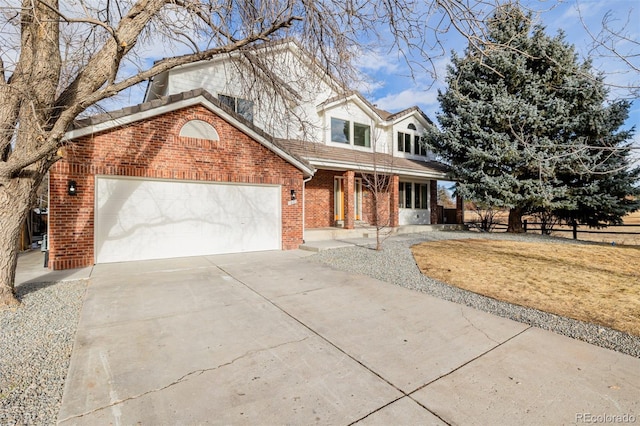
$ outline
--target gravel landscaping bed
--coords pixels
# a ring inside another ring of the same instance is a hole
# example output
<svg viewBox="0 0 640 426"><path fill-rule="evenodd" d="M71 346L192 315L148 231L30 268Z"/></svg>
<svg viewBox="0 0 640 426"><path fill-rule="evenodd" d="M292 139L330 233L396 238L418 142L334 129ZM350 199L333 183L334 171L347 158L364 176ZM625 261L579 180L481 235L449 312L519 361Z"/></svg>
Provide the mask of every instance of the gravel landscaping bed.
<svg viewBox="0 0 640 426"><path fill-rule="evenodd" d="M383 250L378 252L369 247L358 246L322 251L310 258L342 270L364 274L380 280L429 294L436 297L475 308L493 314L554 332L636 357L640 357L640 337L634 336L608 328L500 301L458 288L430 278L421 273L413 258L410 247L421 242L448 239L475 238L500 239L534 242L552 241L556 243L575 244L594 244L574 240L529 234L518 234L433 231L426 233L395 236L384 241Z"/></svg>
<svg viewBox="0 0 640 426"><path fill-rule="evenodd" d="M62 398L63 390L87 281L79 280L66 282L26 284L16 287L18 296L22 303L21 307L0 311L0 425L55 425Z"/></svg>

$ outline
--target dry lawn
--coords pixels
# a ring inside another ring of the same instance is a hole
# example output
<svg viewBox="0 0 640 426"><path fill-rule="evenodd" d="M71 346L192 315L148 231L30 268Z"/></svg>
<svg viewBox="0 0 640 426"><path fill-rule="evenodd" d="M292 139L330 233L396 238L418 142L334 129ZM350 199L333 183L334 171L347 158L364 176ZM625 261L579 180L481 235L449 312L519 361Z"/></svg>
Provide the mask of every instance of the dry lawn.
<svg viewBox="0 0 640 426"><path fill-rule="evenodd" d="M608 327L635 335L640 336L640 247L601 245L581 245L550 243L530 243L476 239L428 242L416 245L411 249L423 274L454 286L500 300Z"/></svg>

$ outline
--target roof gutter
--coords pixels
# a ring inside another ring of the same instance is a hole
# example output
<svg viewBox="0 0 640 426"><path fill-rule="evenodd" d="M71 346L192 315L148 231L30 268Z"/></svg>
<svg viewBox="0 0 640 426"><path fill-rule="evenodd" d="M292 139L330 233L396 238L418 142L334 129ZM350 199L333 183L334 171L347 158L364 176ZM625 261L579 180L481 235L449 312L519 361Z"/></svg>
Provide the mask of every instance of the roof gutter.
<svg viewBox="0 0 640 426"><path fill-rule="evenodd" d="M323 168L343 170L354 170L367 173L378 172L388 174L397 174L403 176L428 178L433 179L443 179L447 178L447 174L443 172L424 172L403 168L391 166L377 166L343 162L332 160L327 160L311 158L306 158L313 166Z"/></svg>

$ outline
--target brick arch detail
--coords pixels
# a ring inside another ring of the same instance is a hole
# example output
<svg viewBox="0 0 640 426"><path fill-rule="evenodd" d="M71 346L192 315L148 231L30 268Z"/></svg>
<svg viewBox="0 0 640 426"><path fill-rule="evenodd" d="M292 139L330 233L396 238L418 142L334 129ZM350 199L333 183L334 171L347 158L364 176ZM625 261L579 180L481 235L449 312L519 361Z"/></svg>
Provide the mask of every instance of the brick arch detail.
<svg viewBox="0 0 640 426"><path fill-rule="evenodd" d="M173 129L169 129L175 134L179 134L180 130L184 125L190 121L195 120L200 120L205 122L209 124L213 127L218 131L218 126L216 126L216 117L212 112L209 116L198 111L190 111L175 121Z"/></svg>
<svg viewBox="0 0 640 426"><path fill-rule="evenodd" d="M198 147L207 149L211 149L215 148L217 144L222 143L221 127L217 116L212 113L208 114L204 114L196 110L187 112L174 122L172 128L169 129L169 138L185 146ZM204 139L180 136L179 135L181 130L184 125L193 120L200 120L212 126L218 135L218 140Z"/></svg>

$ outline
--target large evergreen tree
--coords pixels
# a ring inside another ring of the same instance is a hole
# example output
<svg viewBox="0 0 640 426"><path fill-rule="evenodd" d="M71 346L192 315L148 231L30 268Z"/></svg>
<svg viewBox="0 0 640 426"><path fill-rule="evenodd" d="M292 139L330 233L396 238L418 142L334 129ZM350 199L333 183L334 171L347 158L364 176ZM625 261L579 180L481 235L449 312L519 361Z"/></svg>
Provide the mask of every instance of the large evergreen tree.
<svg viewBox="0 0 640 426"><path fill-rule="evenodd" d="M592 71L590 62L580 63L573 47L565 42L562 32L554 38L546 35L542 26L532 26L531 15L525 15L519 8L509 5L499 9L488 22L486 40L480 45L469 45L463 57L453 56L447 77L448 89L438 94L442 112L438 117L443 131L427 137L433 149L451 164L454 177L460 181L458 192L463 196L491 206L509 209L509 232L522 232L522 215L538 212L553 212L565 219L578 219L590 225L619 222L623 215L638 208L638 202L628 198L638 191L633 184L638 181L639 169L631 170L629 166L629 145L630 131L618 131L627 115L630 104L624 100L606 105L607 90L602 77Z"/></svg>
<svg viewBox="0 0 640 426"><path fill-rule="evenodd" d="M588 146L583 148L588 151L590 163L583 166L589 169L583 173L562 175L558 177L567 185L576 205L575 209L557 209L552 212L556 217L567 222L573 221L593 227L599 227L612 224L620 224L624 215L640 208L640 189L637 185L640 174L640 167L631 168L630 153L632 131L616 131L622 126L628 115L630 104L625 101L620 101L606 108L594 111L589 115L585 115L581 125L585 135L588 135Z"/></svg>

